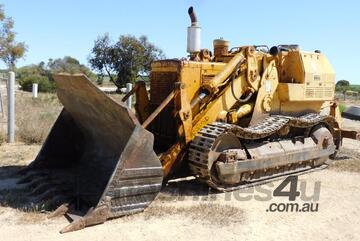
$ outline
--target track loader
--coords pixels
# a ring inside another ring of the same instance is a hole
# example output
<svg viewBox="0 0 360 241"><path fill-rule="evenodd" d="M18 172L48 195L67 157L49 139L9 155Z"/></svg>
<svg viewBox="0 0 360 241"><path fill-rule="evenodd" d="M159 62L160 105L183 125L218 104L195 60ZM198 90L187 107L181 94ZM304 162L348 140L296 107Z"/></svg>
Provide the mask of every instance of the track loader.
<svg viewBox="0 0 360 241"><path fill-rule="evenodd" d="M263 45L244 46L229 48L229 42L222 39L215 39L213 51L200 48L200 26L192 6L188 11L192 23L188 30L188 58L159 60L152 63L149 91L144 81L137 82L132 90L119 102L100 91L85 75L55 74L58 97L64 107L38 155L25 171L21 182L27 184L37 202L45 202L57 208L51 216L66 215L72 222L60 232L66 232L78 230L88 226L104 222L109 219L142 211L155 199L164 182L175 176L193 175L200 181L219 191L231 191L247 185L285 175L295 174L322 166L340 148L342 135L355 138L357 133L342 130L339 109L334 97L335 73L326 57L319 51L311 52L301 51L297 45L281 45L269 48ZM136 96L135 111L126 107L124 102L131 94Z"/></svg>

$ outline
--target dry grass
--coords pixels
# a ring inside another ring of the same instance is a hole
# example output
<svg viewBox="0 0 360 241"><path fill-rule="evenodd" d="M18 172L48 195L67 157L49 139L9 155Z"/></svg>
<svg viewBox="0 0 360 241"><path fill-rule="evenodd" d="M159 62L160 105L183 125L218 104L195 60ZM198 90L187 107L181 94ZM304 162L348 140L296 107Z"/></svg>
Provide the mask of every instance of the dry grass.
<svg viewBox="0 0 360 241"><path fill-rule="evenodd" d="M0 144L1 146L4 142L5 143L6 140L5 133L0 130Z"/></svg>
<svg viewBox="0 0 360 241"><path fill-rule="evenodd" d="M29 212L24 214L17 220L17 224L38 224L38 223L46 221L46 215L43 213L33 212Z"/></svg>
<svg viewBox="0 0 360 241"><path fill-rule="evenodd" d="M22 91L16 91L16 111L15 115L16 121L16 140L22 142L29 144L38 144L43 143L60 112L62 108L62 106L57 97L56 94L44 93L39 93L38 99L33 99L31 93ZM6 127L4 128L0 128L0 146L6 139ZM109 95L117 101L120 101L123 96L124 95L114 94ZM5 97L4 106L8 103Z"/></svg>
<svg viewBox="0 0 360 241"><path fill-rule="evenodd" d="M339 171L356 172L360 173L360 153L356 152L346 149L342 149L337 155L335 160L333 161L329 167L332 170Z"/></svg>
<svg viewBox="0 0 360 241"><path fill-rule="evenodd" d="M61 106L55 94L40 94L38 99L33 99L29 93L22 93L20 92L17 97L16 111L17 119L16 117L17 133L17 139L21 141L29 144L36 143L42 143L47 136L61 109Z"/></svg>
<svg viewBox="0 0 360 241"><path fill-rule="evenodd" d="M28 165L30 160L31 162L36 156L39 151L41 146L39 145L30 145L23 143L21 143L17 142L19 143L8 144L4 143L6 144L0 146L0 157L2 169L3 169L3 166L14 166L12 165L21 166ZM0 175L1 177L1 173L0 171Z"/></svg>
<svg viewBox="0 0 360 241"><path fill-rule="evenodd" d="M16 140L29 144L38 143L42 143L45 139L49 132L51 127L59 114L61 109L61 105L58 100L56 94L46 94L40 93L37 99L33 99L31 93L21 91L17 91L15 99L16 107L15 105L16 114L15 112L16 126ZM4 137L6 128L2 128L0 131L0 145ZM6 105L6 98L4 102L5 107Z"/></svg>
<svg viewBox="0 0 360 241"><path fill-rule="evenodd" d="M184 216L194 221L197 221L209 225L221 226L226 225L237 223L242 223L244 220L244 212L239 208L232 206L228 205L224 205L210 202L211 203L201 203L197 205L185 206L177 206L155 205L149 207L144 211L143 216L145 220L156 218L166 217L170 216L172 217L178 215Z"/></svg>

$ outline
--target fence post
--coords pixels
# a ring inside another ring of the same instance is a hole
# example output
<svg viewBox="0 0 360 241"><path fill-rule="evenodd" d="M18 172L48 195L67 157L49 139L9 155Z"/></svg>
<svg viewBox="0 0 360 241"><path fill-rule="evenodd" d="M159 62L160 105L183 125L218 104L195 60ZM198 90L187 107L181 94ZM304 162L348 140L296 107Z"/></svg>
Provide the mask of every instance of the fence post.
<svg viewBox="0 0 360 241"><path fill-rule="evenodd" d="M132 107L132 96L128 96L130 97L126 100L126 104L129 109L133 108ZM132 89L132 85L131 83L127 83L126 86L126 93L129 93Z"/></svg>
<svg viewBox="0 0 360 241"><path fill-rule="evenodd" d="M0 114L2 115L0 115L2 119L4 116L4 110L3 103L3 99L1 91L1 88L0 91ZM0 84L1 86L1 82L0 80Z"/></svg>
<svg viewBox="0 0 360 241"><path fill-rule="evenodd" d="M8 90L7 96L8 94L8 143L13 143L15 139L15 73L13 72L9 72L8 82L7 86Z"/></svg>
<svg viewBox="0 0 360 241"><path fill-rule="evenodd" d="M32 96L33 98L37 98L38 96L38 84L37 83L33 83L32 88Z"/></svg>

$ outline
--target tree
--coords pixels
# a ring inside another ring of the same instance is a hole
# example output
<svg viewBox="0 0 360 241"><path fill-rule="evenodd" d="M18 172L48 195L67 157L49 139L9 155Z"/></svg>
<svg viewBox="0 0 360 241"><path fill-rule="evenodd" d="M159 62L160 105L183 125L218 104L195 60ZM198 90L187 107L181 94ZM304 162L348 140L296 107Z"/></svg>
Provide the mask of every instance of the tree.
<svg viewBox="0 0 360 241"><path fill-rule="evenodd" d="M54 59L50 59L46 65L43 61L38 64L34 64L22 67L17 69L16 72L17 78L23 90L27 91L31 91L31 87L33 83L39 83L39 91L46 92L50 92L55 91L56 86L52 75L58 73L72 73L70 74L78 73L82 73L88 76L90 79L95 80L96 76L89 68L81 64L77 59L67 56L63 58Z"/></svg>
<svg viewBox="0 0 360 241"><path fill-rule="evenodd" d="M15 40L16 34L13 30L14 24L14 20L10 17L6 17L4 10L3 5L0 5L0 59L7 65L9 69L13 70L18 59L22 58L25 54L27 47L24 42L18 42Z"/></svg>
<svg viewBox="0 0 360 241"><path fill-rule="evenodd" d="M89 68L82 64L76 59L70 56L65 56L64 58L60 58L53 60L54 59L49 59L47 66L48 69L51 74L58 73L68 73L73 74L78 73L82 73L89 77L90 79L95 80L96 76L95 75ZM44 64L42 61L39 65L43 64L44 67Z"/></svg>
<svg viewBox="0 0 360 241"><path fill-rule="evenodd" d="M346 87L350 86L350 85L349 81L345 80L339 80L336 84L337 87Z"/></svg>
<svg viewBox="0 0 360 241"><path fill-rule="evenodd" d="M110 81L115 84L118 88L124 87L127 82L135 82L139 74L144 75L149 74L151 62L155 60L164 58L165 57L161 49L160 49L153 44L149 42L146 36L142 36L139 38L129 35L121 35L116 43L112 43L108 34L99 37L95 42L89 58L89 62L92 68L97 71L103 76L105 74L109 77Z"/></svg>
<svg viewBox="0 0 360 241"><path fill-rule="evenodd" d="M26 66L16 69L16 74L18 82L20 85L22 90L27 91L31 91L33 83L37 83L39 87L39 91L42 92L51 92L55 91L55 86L54 81L52 81L50 72L46 67L44 62L40 62L38 65L34 64Z"/></svg>
<svg viewBox="0 0 360 241"><path fill-rule="evenodd" d="M336 91L341 92L345 95L345 92L350 89L350 85L349 81L345 80L339 80L336 84L335 89Z"/></svg>

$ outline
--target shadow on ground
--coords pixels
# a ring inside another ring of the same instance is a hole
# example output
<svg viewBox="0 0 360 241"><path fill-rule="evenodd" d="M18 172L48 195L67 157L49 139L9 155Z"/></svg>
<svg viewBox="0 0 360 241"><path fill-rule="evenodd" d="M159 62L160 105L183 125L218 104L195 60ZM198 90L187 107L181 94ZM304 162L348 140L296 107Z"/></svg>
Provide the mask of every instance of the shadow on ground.
<svg viewBox="0 0 360 241"><path fill-rule="evenodd" d="M18 184L18 182L23 176L19 172L27 166L21 165L0 166L0 207L11 207L25 212L42 211L50 211L57 207L50 206L45 202L36 203L30 194L34 191L31 187L26 186L26 184ZM203 201L210 200L214 194L218 193L210 188L205 184L198 181L192 177L185 178L181 178L168 181L163 187L158 197L158 200L166 202L167 201L172 201L185 199L187 197L192 197L192 199L205 200ZM337 171L360 172L360 154L351 150L346 149L342 149L337 155L330 165L329 170Z"/></svg>
<svg viewBox="0 0 360 241"><path fill-rule="evenodd" d="M357 152L349 149L343 149L337 153L335 158L332 162L329 167L330 170L339 171L356 172L360 172L360 153Z"/></svg>
<svg viewBox="0 0 360 241"><path fill-rule="evenodd" d="M183 196L191 196L195 195L204 196L209 196L207 195L218 193L210 188L205 184L200 182L193 177L189 177L185 178L182 178L173 180L169 180L166 184L164 184L162 189L161 192L162 194L176 196L176 195Z"/></svg>
<svg viewBox="0 0 360 241"><path fill-rule="evenodd" d="M19 172L25 168L25 166L9 165L11 166L4 166L0 167L0 206L7 207L11 207L17 209L26 211L30 201L27 197L28 191L24 185L16 184L21 178Z"/></svg>
<svg viewBox="0 0 360 241"><path fill-rule="evenodd" d="M11 207L25 212L42 211L53 211L57 206L51 205L44 200L40 202L34 201L37 199L32 195L35 189L27 184L19 184L19 183L25 175L18 173L27 167L23 165L0 166L0 207ZM177 200L187 196L199 197L199 199L204 200L212 194L218 193L209 188L208 186L191 177L186 178L171 180L164 185L158 198L164 201L168 201Z"/></svg>

